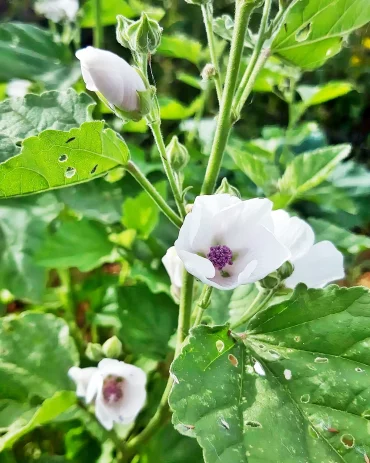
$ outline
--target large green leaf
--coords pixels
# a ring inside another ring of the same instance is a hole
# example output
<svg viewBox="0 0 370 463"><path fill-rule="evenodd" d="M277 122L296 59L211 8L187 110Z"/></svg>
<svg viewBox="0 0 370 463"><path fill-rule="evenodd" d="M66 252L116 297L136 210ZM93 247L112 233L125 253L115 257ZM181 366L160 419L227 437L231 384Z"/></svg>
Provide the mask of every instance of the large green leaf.
<svg viewBox="0 0 370 463"><path fill-rule="evenodd" d="M295 157L288 165L282 177L278 183L279 192L271 198L274 202L276 208L282 208L286 206L290 203L321 183L326 180L336 165L342 160L347 157L351 149L351 145L341 145L331 146L316 150L307 152Z"/></svg>
<svg viewBox="0 0 370 463"><path fill-rule="evenodd" d="M2 162L11 156L17 154L19 151L20 142L27 138L38 134L47 129L51 129L67 131L74 127L80 126L83 122L92 120L92 112L95 102L85 93L77 94L72 88L64 92L50 91L39 95L33 94L29 94L22 98L14 98L6 100L0 103L0 161Z"/></svg>
<svg viewBox="0 0 370 463"><path fill-rule="evenodd" d="M370 308L370 293L363 288L341 289L333 285L324 290L308 290L302 285L289 300L269 308L253 319L244 341L231 335L227 325L213 327L201 326L193 329L188 343L172 366L175 382L170 398L170 404L174 412L173 423L181 433L195 437L203 448L205 463L255 463L259 462L290 463L333 462L364 463L370 454L369 426L370 398L370 357L368 348Z"/></svg>
<svg viewBox="0 0 370 463"><path fill-rule="evenodd" d="M7 288L16 298L40 302L46 286L47 276L46 270L35 265L34 258L45 239L48 224L57 217L63 206L51 192L36 197L18 198L0 201L0 288Z"/></svg>
<svg viewBox="0 0 370 463"><path fill-rule="evenodd" d="M49 31L29 24L17 23L5 23L0 25L0 52L1 58L0 77L0 81L8 81L14 78L18 78L32 80L41 80L48 89L59 88L67 89L80 77L80 71L78 62L73 59L71 51L66 45L60 42L57 43L53 41L53 34Z"/></svg>
<svg viewBox="0 0 370 463"><path fill-rule="evenodd" d="M343 81L331 81L323 85L315 86L301 85L297 87L297 91L301 97L305 107L322 104L323 103L339 97L345 95L354 89L353 85L349 82Z"/></svg>
<svg viewBox="0 0 370 463"><path fill-rule="evenodd" d="M351 32L370 21L370 3L366 0L297 0L292 2L283 25L273 40L272 47L273 52L288 60L292 63L306 69L312 69L320 66L341 50L344 38Z"/></svg>
<svg viewBox="0 0 370 463"><path fill-rule="evenodd" d="M44 424L56 418L70 408L76 403L76 396L74 392L68 391L60 391L62 392L57 392L50 398L45 400L39 408L30 416L29 412L23 417L16 421L13 426L10 427L7 433L0 437L0 452L7 448L9 448L21 437L35 428Z"/></svg>
<svg viewBox="0 0 370 463"><path fill-rule="evenodd" d="M325 220L320 219L310 218L309 222L315 230L316 241L328 240L333 242L341 251L347 252L353 254L357 254L366 250L370 249L370 238L366 236L353 233Z"/></svg>
<svg viewBox="0 0 370 463"><path fill-rule="evenodd" d="M124 165L128 162L129 154L126 144L112 129L104 129L104 121L84 122L80 128L72 129L68 132L49 130L42 132L36 137L29 138L24 141L21 153L0 165L0 196L7 197L25 195L67 186L91 180L102 175L117 165Z"/></svg>
<svg viewBox="0 0 370 463"><path fill-rule="evenodd" d="M170 297L162 293L158 294L154 294L144 285L136 285L138 286L120 288L118 293L119 299L119 310L118 314L122 324L120 333L122 342L136 355L141 355L148 358L163 359L169 351L168 344L170 338L174 333L176 328L177 314L178 310L176 305Z"/></svg>
<svg viewBox="0 0 370 463"><path fill-rule="evenodd" d="M107 232L104 226L98 222L83 219L79 221L75 220L69 220L62 223L55 233L49 234L46 239L42 247L35 257L35 262L39 265L49 268L65 268L76 267L84 272L92 270L108 260L113 250L113 243L109 241Z"/></svg>
<svg viewBox="0 0 370 463"><path fill-rule="evenodd" d="M173 58L178 58L187 60L195 64L198 64L202 58L202 47L201 43L184 35L174 35L170 36L166 35L162 35L161 43L157 50L159 54Z"/></svg>
<svg viewBox="0 0 370 463"><path fill-rule="evenodd" d="M67 375L69 368L78 363L78 356L75 345L70 337L67 324L61 319L49 314L26 312L18 316L8 316L0 319L0 349L1 353L0 366L0 398L14 399L20 402L24 402L33 397L48 398L60 390L70 390L73 386Z"/></svg>

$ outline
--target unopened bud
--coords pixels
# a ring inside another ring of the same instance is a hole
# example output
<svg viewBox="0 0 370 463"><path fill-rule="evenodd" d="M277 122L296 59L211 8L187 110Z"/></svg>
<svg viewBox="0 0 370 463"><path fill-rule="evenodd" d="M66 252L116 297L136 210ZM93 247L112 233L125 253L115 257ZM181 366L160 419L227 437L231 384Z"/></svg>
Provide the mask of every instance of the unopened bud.
<svg viewBox="0 0 370 463"><path fill-rule="evenodd" d="M217 190L216 189L216 194L228 194L232 196L237 196L235 197L241 198L241 196L239 190L235 187L229 184L227 178L223 178L221 184Z"/></svg>
<svg viewBox="0 0 370 463"><path fill-rule="evenodd" d="M103 344L102 349L104 355L108 358L118 358L122 353L122 344L120 340L115 336L114 336L110 338Z"/></svg>
<svg viewBox="0 0 370 463"><path fill-rule="evenodd" d="M203 80L207 81L212 79L216 76L217 72L215 67L213 64L209 63L207 64L206 64L201 73L201 76Z"/></svg>
<svg viewBox="0 0 370 463"><path fill-rule="evenodd" d="M193 208L194 204L190 203L191 204L186 204L185 209L185 210L187 214L191 213Z"/></svg>
<svg viewBox="0 0 370 463"><path fill-rule="evenodd" d="M202 5L206 5L212 2L210 1L212 0L185 0L187 3L200 6Z"/></svg>
<svg viewBox="0 0 370 463"><path fill-rule="evenodd" d="M178 140L177 136L173 136L171 142L167 145L166 150L166 155L169 163L173 169L177 172L182 171L189 162L190 158L187 148L182 144Z"/></svg>
<svg viewBox="0 0 370 463"><path fill-rule="evenodd" d="M117 39L121 45L131 49L134 52L138 54L154 54L159 46L161 40L162 30L158 22L150 18L144 13L142 13L141 18L136 21L131 21L121 16L116 17L118 21L117 32Z"/></svg>
<svg viewBox="0 0 370 463"><path fill-rule="evenodd" d="M291 276L294 270L294 267L292 263L288 261L287 260L278 270L278 275L280 276L281 280L284 280Z"/></svg>
<svg viewBox="0 0 370 463"><path fill-rule="evenodd" d="M102 347L100 344L96 343L88 343L85 352L86 357L93 361L98 362L103 359L104 355L103 357Z"/></svg>
<svg viewBox="0 0 370 463"><path fill-rule="evenodd" d="M127 33L127 29L133 24L134 24L134 21L127 18L121 15L118 15L117 17L116 38L119 43L124 47L126 48L130 48L129 41L129 37Z"/></svg>
<svg viewBox="0 0 370 463"><path fill-rule="evenodd" d="M267 289L274 289L278 287L280 283L280 279L277 274L271 274L259 281L259 284L262 288Z"/></svg>

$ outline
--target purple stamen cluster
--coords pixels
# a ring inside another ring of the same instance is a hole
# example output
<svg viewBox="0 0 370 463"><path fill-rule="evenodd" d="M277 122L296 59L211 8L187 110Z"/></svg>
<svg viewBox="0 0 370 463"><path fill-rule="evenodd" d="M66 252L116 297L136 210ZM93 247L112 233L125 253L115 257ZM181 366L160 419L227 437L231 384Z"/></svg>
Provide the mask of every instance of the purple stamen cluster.
<svg viewBox="0 0 370 463"><path fill-rule="evenodd" d="M213 265L216 269L221 270L227 265L233 265L232 259L233 255L229 247L223 245L211 246L209 253L207 254L207 258L211 261Z"/></svg>
<svg viewBox="0 0 370 463"><path fill-rule="evenodd" d="M103 387L103 396L105 401L110 404L115 403L121 400L123 396L122 383L122 379L113 376L109 376L104 382Z"/></svg>

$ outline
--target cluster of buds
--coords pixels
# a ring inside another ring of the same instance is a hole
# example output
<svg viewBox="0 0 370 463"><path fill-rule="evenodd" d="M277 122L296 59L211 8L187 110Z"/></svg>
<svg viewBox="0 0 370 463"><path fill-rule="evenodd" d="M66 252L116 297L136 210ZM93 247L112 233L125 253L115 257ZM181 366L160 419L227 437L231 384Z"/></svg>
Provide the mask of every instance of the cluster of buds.
<svg viewBox="0 0 370 463"><path fill-rule="evenodd" d="M162 29L158 23L158 22L150 18L144 13L142 13L141 18L137 21L130 20L121 15L117 15L118 26L117 24L116 35L117 40L123 47L128 48L134 53L140 55L154 54L161 42Z"/></svg>

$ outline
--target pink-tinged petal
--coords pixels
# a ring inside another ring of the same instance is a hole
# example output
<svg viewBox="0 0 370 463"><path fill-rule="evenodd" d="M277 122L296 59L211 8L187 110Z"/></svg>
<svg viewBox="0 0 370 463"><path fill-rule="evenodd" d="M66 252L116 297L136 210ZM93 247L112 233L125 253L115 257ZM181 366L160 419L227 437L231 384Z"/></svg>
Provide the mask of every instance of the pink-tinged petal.
<svg viewBox="0 0 370 463"><path fill-rule="evenodd" d="M308 252L311 247L313 246L315 238L314 231L308 223L297 217L290 217L286 211L282 210L272 211L272 215L274 227L274 234L291 252L291 261L293 262L301 257Z"/></svg>
<svg viewBox="0 0 370 463"><path fill-rule="evenodd" d="M186 251L178 250L178 254L188 272L205 283L215 276L215 268L209 260L194 253L191 253Z"/></svg>
<svg viewBox="0 0 370 463"><path fill-rule="evenodd" d="M112 429L115 421L118 421L118 417L116 412L109 407L108 407L104 404L103 400L99 398L96 402L95 407L95 414L97 418L102 425L105 429L110 430Z"/></svg>
<svg viewBox="0 0 370 463"><path fill-rule="evenodd" d="M323 241L316 244L303 256L294 262L294 270L291 276L285 281L285 285L290 288L293 288L300 283L304 283L310 288L321 288L331 282L341 279L345 276L344 267L344 261L343 256L331 242L327 241Z"/></svg>
<svg viewBox="0 0 370 463"><path fill-rule="evenodd" d="M111 375L123 378L133 384L140 385L146 385L146 373L140 368L136 366L114 359L105 358L99 362L98 367L100 374L104 377Z"/></svg>

